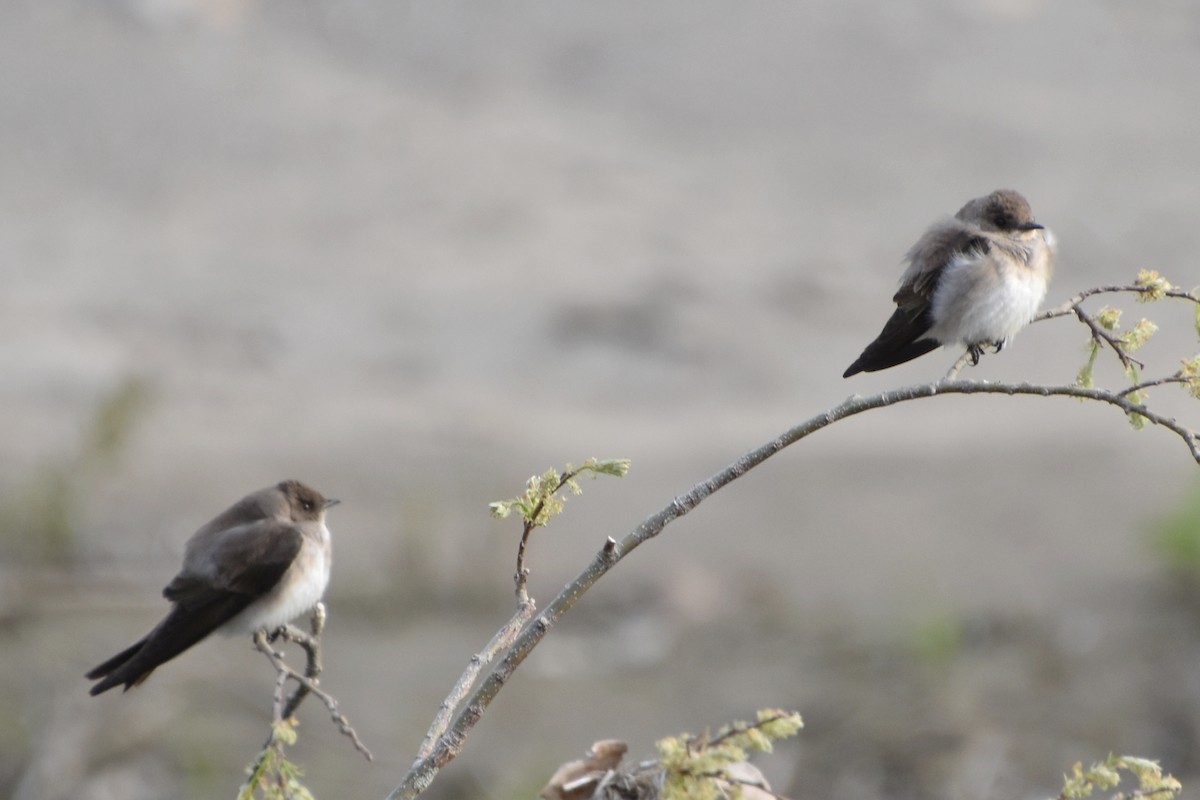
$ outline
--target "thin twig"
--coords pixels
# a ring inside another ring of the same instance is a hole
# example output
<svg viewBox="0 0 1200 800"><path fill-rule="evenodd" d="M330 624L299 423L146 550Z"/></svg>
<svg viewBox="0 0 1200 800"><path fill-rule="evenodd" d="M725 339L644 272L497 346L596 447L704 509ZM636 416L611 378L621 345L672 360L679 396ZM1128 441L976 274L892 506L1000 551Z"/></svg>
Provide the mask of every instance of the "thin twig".
<svg viewBox="0 0 1200 800"><path fill-rule="evenodd" d="M525 565L527 545L533 530L543 525L539 519L545 507L546 500L544 496L537 503L525 521L521 538L518 546L515 579L515 592L519 609L531 602L528 593L527 586L529 571ZM571 480L579 474L581 470L567 470L561 476L556 486L546 497L552 497L559 491Z"/></svg>
<svg viewBox="0 0 1200 800"><path fill-rule="evenodd" d="M1033 318L1034 323L1074 313L1074 309L1085 300L1096 295L1114 293L1127 293L1146 294L1154 291L1153 287L1131 284L1129 285L1109 285L1097 287L1082 291L1055 307L1042 312ZM1173 288L1162 293L1165 297L1188 300L1194 303L1200 304L1200 295L1187 291Z"/></svg>
<svg viewBox="0 0 1200 800"><path fill-rule="evenodd" d="M308 684L316 685L323 669L319 637L324 625L325 615L323 604L318 603L310 620L312 634L307 634L291 625L285 625L277 632L280 638L299 645L306 652L306 666L304 675L308 680ZM309 692L308 685L304 683L299 683L283 709L279 719L286 719L292 716Z"/></svg>
<svg viewBox="0 0 1200 800"><path fill-rule="evenodd" d="M254 634L254 642L257 649L265 655L278 672L286 673L287 677L298 682L310 693L322 700L339 730L352 741L354 745L370 762L374 757L362 742L346 717L339 711L337 702L332 696L320 689L314 681L292 669L283 659L282 653L275 651L268 642L265 631L259 630Z"/></svg>
<svg viewBox="0 0 1200 800"><path fill-rule="evenodd" d="M306 651L307 657L306 675L312 683L321 672L319 637L323 629L326 616L323 603L318 602L314 608L310 618L311 637L288 623L281 627L268 637L261 631L255 633L255 642L257 648L259 634L268 639L281 638L298 644ZM290 698L284 699L286 684L291 671L277 669L272 708L273 722L278 723L292 716L310 691L304 683L299 683ZM265 742L257 760L251 770L252 781L259 774L272 748L282 753L283 743L275 734L274 729ZM271 649L270 654L281 656Z"/></svg>
<svg viewBox="0 0 1200 800"><path fill-rule="evenodd" d="M537 526L534 522L527 520L524 524L522 535L518 546L516 571L514 575L515 589L518 606L522 606L530 601L527 587L529 571L525 565L525 558L529 539L532 532ZM535 511L540 512L542 505L540 501Z"/></svg>
<svg viewBox="0 0 1200 800"><path fill-rule="evenodd" d="M855 394L835 407L789 429L776 438L748 452L717 473L672 500L667 506L650 516L614 546L609 540L587 565L520 634L503 659L487 674L444 735L438 738L429 754L418 759L391 793L387 800L410 800L425 790L443 767L458 755L466 737L508 679L557 621L607 572L638 546L661 533L667 525L690 512L706 498L787 447L841 419L879 408L940 395L963 394L998 394L1046 397L1059 396L1095 400L1115 407L1127 414L1135 413L1181 437L1194 460L1200 465L1200 434L1117 393L1093 388L944 380L863 397Z"/></svg>
<svg viewBox="0 0 1200 800"><path fill-rule="evenodd" d="M730 725L728 729L715 737L701 741L696 737L692 737L692 741L701 743L708 747L719 744L731 736L747 732L751 730L762 728L763 726L792 716L791 714L785 713L781 713L766 717L753 723Z"/></svg>
<svg viewBox="0 0 1200 800"><path fill-rule="evenodd" d="M968 349L963 352L950 368L943 380L948 381L952 381L956 379L961 371L972 359L972 352Z"/></svg>
<svg viewBox="0 0 1200 800"><path fill-rule="evenodd" d="M1129 355L1127 342L1120 336L1115 336L1107 331L1092 315L1082 309L1081 305L1086 299L1101 294L1122 293L1149 294L1159 291L1157 287L1150 285L1128 284L1130 285L1108 285L1089 289L1078 293L1055 308L1049 309L1034 317L1031 324L1042 321L1072 314L1089 328L1094 342L1108 345L1118 357L1127 372L1133 365L1140 369L1144 369L1144 363ZM1200 293L1173 288L1161 292L1163 297L1186 300L1200 306ZM1125 390L1122 394L1132 394L1138 387ZM948 379L958 374L952 370L953 375L947 375Z"/></svg>
<svg viewBox="0 0 1200 800"><path fill-rule="evenodd" d="M1090 329L1093 340L1100 343L1106 343L1116 354L1127 371L1131 365L1136 365L1138 369L1144 369L1144 363L1131 357L1126 350L1126 343L1119 337L1113 336L1098 323L1093 316L1084 311L1081 307L1075 306L1073 310L1077 318Z"/></svg>
<svg viewBox="0 0 1200 800"><path fill-rule="evenodd" d="M283 710L285 702L284 697L288 676L285 672L279 671L276 676L275 687L273 694L273 721L277 722L286 718L283 714Z"/></svg>
<svg viewBox="0 0 1200 800"><path fill-rule="evenodd" d="M1126 388L1117 393L1121 396L1127 396L1155 386L1170 384L1185 384L1189 382L1187 378L1183 377L1179 372L1174 375L1157 379L1144 381Z"/></svg>

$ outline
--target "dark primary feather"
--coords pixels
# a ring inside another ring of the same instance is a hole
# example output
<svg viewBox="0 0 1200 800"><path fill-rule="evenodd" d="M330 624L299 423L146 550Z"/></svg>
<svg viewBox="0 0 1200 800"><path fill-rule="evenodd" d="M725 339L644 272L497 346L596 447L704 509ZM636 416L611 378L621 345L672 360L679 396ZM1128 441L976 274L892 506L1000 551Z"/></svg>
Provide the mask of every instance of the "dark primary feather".
<svg viewBox="0 0 1200 800"><path fill-rule="evenodd" d="M87 673L85 677L90 680L96 680L109 674L136 654L147 642L149 635L140 640L103 663L95 667Z"/></svg>
<svg viewBox="0 0 1200 800"><path fill-rule="evenodd" d="M878 371L914 359L939 347L940 343L932 339L920 339L931 327L930 313L927 306L922 312L914 314L899 307L885 325L882 332L844 372L844 378L863 372Z"/></svg>
<svg viewBox="0 0 1200 800"><path fill-rule="evenodd" d="M159 625L144 639L88 673L88 679L105 678L89 690L91 695L97 695L123 683L126 690L144 681L157 667L188 649L245 608L254 598L248 595L229 592L222 592L210 596L206 602L188 607L178 604Z"/></svg>
<svg viewBox="0 0 1200 800"><path fill-rule="evenodd" d="M181 571L163 590L163 595L175 604L168 616L143 639L90 671L86 677L93 680L105 678L89 690L94 696L123 683L126 690L144 681L155 668L185 651L234 617L279 582L301 549L303 537L296 525L281 521L263 521L231 532L222 543L218 557L223 565L215 581L204 576Z"/></svg>

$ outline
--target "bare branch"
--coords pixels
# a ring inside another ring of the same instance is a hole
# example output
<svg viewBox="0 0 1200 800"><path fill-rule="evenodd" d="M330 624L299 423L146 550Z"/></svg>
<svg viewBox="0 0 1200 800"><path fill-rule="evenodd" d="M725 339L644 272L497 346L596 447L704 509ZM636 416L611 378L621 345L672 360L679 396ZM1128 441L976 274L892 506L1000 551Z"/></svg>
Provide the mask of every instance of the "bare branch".
<svg viewBox="0 0 1200 800"><path fill-rule="evenodd" d="M418 751L418 758L424 758L432 752L435 741L444 734L449 725L453 713L475 682L482 668L491 663L497 653L511 646L517 635L532 616L536 609L535 603L527 598L514 615L493 637L481 652L472 656L466 669L460 677L452 690L439 707L437 714Z"/></svg>
<svg viewBox="0 0 1200 800"><path fill-rule="evenodd" d="M283 714L283 710L285 702L284 698L288 676L286 672L278 671L276 676L275 687L273 694L273 721L278 721L286 718Z"/></svg>
<svg viewBox="0 0 1200 800"><path fill-rule="evenodd" d="M318 603L310 619L311 636L290 625L285 625L277 631L278 637L298 645L306 652L306 666L304 675L314 686L323 669L319 639L323 629L326 616L323 603ZM299 683L277 719L287 719L293 715L310 690L305 683Z"/></svg>
<svg viewBox="0 0 1200 800"><path fill-rule="evenodd" d="M339 711L337 702L332 696L320 689L314 681L292 669L283 659L283 654L272 649L263 630L255 632L254 641L256 648L266 656L279 673L285 673L287 678L293 679L306 689L306 693L310 693L322 700L339 730L348 737L369 762L374 757L361 741L346 717Z"/></svg>
<svg viewBox="0 0 1200 800"><path fill-rule="evenodd" d="M1142 391L1155 386L1171 384L1185 384L1189 382L1182 374L1178 373L1174 375L1157 379L1144 381L1133 385L1122 390L1118 394L1121 396L1128 396Z"/></svg>

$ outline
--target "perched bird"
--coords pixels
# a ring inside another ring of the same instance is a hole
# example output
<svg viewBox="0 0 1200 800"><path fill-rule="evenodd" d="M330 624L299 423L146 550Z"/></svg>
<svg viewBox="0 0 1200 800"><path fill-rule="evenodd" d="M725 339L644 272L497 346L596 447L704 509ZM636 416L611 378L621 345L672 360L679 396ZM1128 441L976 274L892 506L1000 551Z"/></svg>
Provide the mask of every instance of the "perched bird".
<svg viewBox="0 0 1200 800"><path fill-rule="evenodd" d="M88 672L86 678L99 681L89 691L94 696L123 683L126 690L144 681L157 668L217 630L227 634L249 633L261 629L274 630L314 606L323 596L331 572L331 537L325 523L326 510L340 501L327 498L299 481L288 480L246 496L196 532L187 543L181 572L163 589L163 595L174 604L167 616L142 639Z"/></svg>
<svg viewBox="0 0 1200 800"><path fill-rule="evenodd" d="M1053 235L1034 219L1028 201L1015 190L999 190L967 202L954 217L934 223L908 252L905 259L908 264L893 299L898 307L881 332L842 376L885 369L916 358L940 346L959 344L970 352L973 365L977 363L986 345L998 353L1011 338L1032 320L1046 294L1054 265L1056 245Z"/></svg>

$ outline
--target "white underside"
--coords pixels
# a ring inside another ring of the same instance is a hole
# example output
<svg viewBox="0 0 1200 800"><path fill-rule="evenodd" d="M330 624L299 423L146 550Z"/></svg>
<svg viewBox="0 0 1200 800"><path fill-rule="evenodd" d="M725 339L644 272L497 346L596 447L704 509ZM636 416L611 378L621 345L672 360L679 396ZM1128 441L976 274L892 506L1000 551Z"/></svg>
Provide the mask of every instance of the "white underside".
<svg viewBox="0 0 1200 800"><path fill-rule="evenodd" d="M330 574L329 548L325 545L306 540L300 553L279 582L270 592L252 603L238 615L227 622L220 630L224 635L241 635L265 628L269 630L280 627L313 608L326 592ZM329 541L328 529L323 529L325 543Z"/></svg>
<svg viewBox="0 0 1200 800"><path fill-rule="evenodd" d="M1009 340L1033 319L1048 291L1047 270L1011 263L998 270L991 256L972 255L955 257L947 266L932 300L931 310L934 324L926 335L945 345L1001 344ZM1046 257L1046 248L1037 248L1031 261Z"/></svg>

